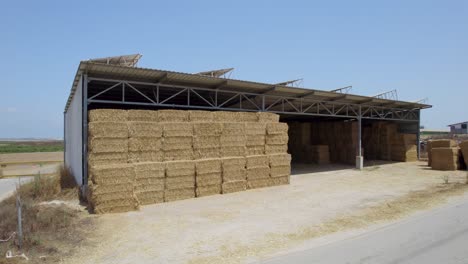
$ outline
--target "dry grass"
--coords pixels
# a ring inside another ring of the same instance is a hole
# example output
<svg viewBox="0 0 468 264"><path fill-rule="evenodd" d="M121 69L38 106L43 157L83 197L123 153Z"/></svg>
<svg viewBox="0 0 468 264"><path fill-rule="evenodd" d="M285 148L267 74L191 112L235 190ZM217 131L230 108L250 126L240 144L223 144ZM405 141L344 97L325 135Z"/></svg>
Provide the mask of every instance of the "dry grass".
<svg viewBox="0 0 468 264"><path fill-rule="evenodd" d="M15 254L19 252L19 243L17 235L9 242L0 243L0 263L58 263L71 254L76 246L84 240L84 230L89 228L92 223L88 218L79 217L80 210L75 207L68 206L66 203L78 202L78 192L74 181L66 171L62 169L61 177L55 176L42 177L38 175L33 181L20 186L18 192L21 198L22 204L23 245L22 252L31 259L27 262L21 259L5 259L4 256L9 249ZM12 233L17 231L17 221L16 194L0 202L0 239L7 239ZM63 204L55 205L43 204L53 200L63 200Z"/></svg>
<svg viewBox="0 0 468 264"><path fill-rule="evenodd" d="M461 195L468 191L468 185L459 183L453 184L443 184L431 187L424 190L411 192L405 196L376 205L359 211L354 214L348 215L342 215L324 222L322 224L301 229L291 233L283 234L272 233L260 239L255 245L221 246L219 254L211 256L203 256L192 259L189 263L193 264L210 263L240 263L245 262L245 259L259 257L268 255L318 237L346 230L364 228L372 224L376 224L388 221L394 221L417 211L428 209L446 202L450 197L454 196Z"/></svg>

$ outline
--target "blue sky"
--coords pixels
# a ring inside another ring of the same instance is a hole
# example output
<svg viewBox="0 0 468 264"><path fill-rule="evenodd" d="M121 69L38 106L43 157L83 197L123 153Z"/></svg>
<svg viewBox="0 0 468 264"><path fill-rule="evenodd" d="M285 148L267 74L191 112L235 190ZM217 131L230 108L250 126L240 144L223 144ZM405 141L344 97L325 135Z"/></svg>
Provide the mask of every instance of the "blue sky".
<svg viewBox="0 0 468 264"><path fill-rule="evenodd" d="M450 1L228 1L45 1L4 1L0 4L2 11L0 18L0 54L2 61L0 65L0 137L63 137L63 110L79 61L91 58L137 53L144 54L138 66L186 72L196 72L218 68L235 67L232 78L274 83L302 77L304 87L327 90L352 85L354 93L370 95L397 88L400 100L416 100L427 96L434 108L423 111L422 124L429 128L445 128L447 124L468 120L468 1Z"/></svg>

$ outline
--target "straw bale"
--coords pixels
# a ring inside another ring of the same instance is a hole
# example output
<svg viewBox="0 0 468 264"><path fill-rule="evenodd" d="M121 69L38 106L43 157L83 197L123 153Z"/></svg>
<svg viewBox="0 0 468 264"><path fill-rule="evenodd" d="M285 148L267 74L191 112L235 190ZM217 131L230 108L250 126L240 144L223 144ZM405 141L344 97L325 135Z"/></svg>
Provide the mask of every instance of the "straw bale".
<svg viewBox="0 0 468 264"><path fill-rule="evenodd" d="M217 122L256 122L259 120L258 119L255 113L249 112L237 112L221 111L217 111L215 112L214 113L214 121Z"/></svg>
<svg viewBox="0 0 468 264"><path fill-rule="evenodd" d="M246 168L248 169L252 168L265 167L269 167L269 156L265 155L257 155L253 156L247 156L246 159Z"/></svg>
<svg viewBox="0 0 468 264"><path fill-rule="evenodd" d="M143 138L137 137L139 138L129 138L128 141L128 151L132 152L143 151L149 151L160 152L162 148L162 139L160 138Z"/></svg>
<svg viewBox="0 0 468 264"><path fill-rule="evenodd" d="M165 190L164 193L164 201L167 202L173 201L186 199L195 198L195 188L188 188L186 189Z"/></svg>
<svg viewBox="0 0 468 264"><path fill-rule="evenodd" d="M196 192L196 197L200 197L212 195L221 194L221 184L216 184L216 185L198 186L197 185Z"/></svg>
<svg viewBox="0 0 468 264"><path fill-rule="evenodd" d="M126 110L112 109L96 109L88 111L88 121L91 122L98 122L102 121L113 122L126 122L128 119L128 114Z"/></svg>
<svg viewBox="0 0 468 264"><path fill-rule="evenodd" d="M268 123L272 123L279 122L279 115L277 114L266 112L257 112L258 120L260 122Z"/></svg>
<svg viewBox="0 0 468 264"><path fill-rule="evenodd" d="M428 141L427 144L427 150L428 162L428 166L431 166L431 158L432 160L431 150L432 146L431 141Z"/></svg>
<svg viewBox="0 0 468 264"><path fill-rule="evenodd" d="M445 148L456 147L457 145L455 141L453 140L445 139L441 139L439 140L431 140L431 148Z"/></svg>
<svg viewBox="0 0 468 264"><path fill-rule="evenodd" d="M189 149L183 149L169 150L165 150L164 153L164 161L174 161L193 160L194 158L194 154L192 149L191 148Z"/></svg>
<svg viewBox="0 0 468 264"><path fill-rule="evenodd" d="M288 144L288 134L282 133L284 134L274 134L270 135L270 134L266 136L266 144L269 145L281 145Z"/></svg>
<svg viewBox="0 0 468 264"><path fill-rule="evenodd" d="M216 148L200 148L194 149L193 154L194 159L205 159L218 158L221 156L220 153L220 148L218 147L214 147Z"/></svg>
<svg viewBox="0 0 468 264"><path fill-rule="evenodd" d="M193 134L193 124L191 123L176 122L174 123L163 123L163 136L166 137L191 137Z"/></svg>
<svg viewBox="0 0 468 264"><path fill-rule="evenodd" d="M196 149L215 148L219 148L220 146L220 137L218 136L211 136L207 135L209 136L194 136L193 139L193 148Z"/></svg>
<svg viewBox="0 0 468 264"><path fill-rule="evenodd" d="M128 114L128 121L143 122L157 122L159 121L158 116L158 111L152 110L127 110Z"/></svg>
<svg viewBox="0 0 468 264"><path fill-rule="evenodd" d="M202 160L199 160L195 161L195 166L197 175L205 174L210 173L218 173L222 171L221 164L221 160L219 159L206 159Z"/></svg>
<svg viewBox="0 0 468 264"><path fill-rule="evenodd" d="M220 152L220 157L244 157L246 154L246 150L248 149L244 146L230 146L228 147L221 147Z"/></svg>
<svg viewBox="0 0 468 264"><path fill-rule="evenodd" d="M118 164L127 163L128 156L128 152L124 152L118 153L119 152L101 153L95 153L89 152L88 155L88 164L90 167L96 165Z"/></svg>
<svg viewBox="0 0 468 264"><path fill-rule="evenodd" d="M93 182L89 182L89 190L92 195L96 195L97 196L105 194L118 193L132 193L134 188L132 184L125 183L112 185L96 185L91 183Z"/></svg>
<svg viewBox="0 0 468 264"><path fill-rule="evenodd" d="M189 111L183 110L159 110L158 113L158 121L161 122L188 122L189 120Z"/></svg>
<svg viewBox="0 0 468 264"><path fill-rule="evenodd" d="M183 161L170 161L166 162L166 177L171 177L190 176L195 176L195 162L193 161L185 160Z"/></svg>
<svg viewBox="0 0 468 264"><path fill-rule="evenodd" d="M232 158L221 158L222 162L223 178L223 182L245 180L247 175L246 174L246 168L245 170L246 163L246 159L242 157L234 157Z"/></svg>
<svg viewBox="0 0 468 264"><path fill-rule="evenodd" d="M246 122L245 124L244 122L245 130L245 134L248 135L266 135L266 128L267 124L265 123L260 123Z"/></svg>
<svg viewBox="0 0 468 264"><path fill-rule="evenodd" d="M468 140L466 141L464 141L459 144L465 164L468 165Z"/></svg>
<svg viewBox="0 0 468 264"><path fill-rule="evenodd" d="M89 138L88 141L89 152L92 153L101 153L118 152L122 153L123 152L128 152L128 139L126 138Z"/></svg>
<svg viewBox="0 0 468 264"><path fill-rule="evenodd" d="M265 154L265 146L263 145L259 145L261 146L247 146L246 150L246 154L247 156L256 155L261 155Z"/></svg>
<svg viewBox="0 0 468 264"><path fill-rule="evenodd" d="M155 191L151 192L136 192L135 194L138 201L140 205L146 205L151 204L160 203L164 202L164 191Z"/></svg>
<svg viewBox="0 0 468 264"><path fill-rule="evenodd" d="M246 138L246 146L264 146L266 143L266 136L264 135L247 135Z"/></svg>
<svg viewBox="0 0 468 264"><path fill-rule="evenodd" d="M290 182L290 177L288 176L284 176L282 177L276 177L271 179L271 186L284 185L289 184Z"/></svg>
<svg viewBox="0 0 468 264"><path fill-rule="evenodd" d="M162 124L153 122L128 122L128 125L129 137L139 137L154 138L158 138L162 137L163 132L163 128Z"/></svg>
<svg viewBox="0 0 468 264"><path fill-rule="evenodd" d="M140 178L142 179L137 179L135 183L134 184L134 191L137 192L144 192L163 191L165 188L165 178Z"/></svg>
<svg viewBox="0 0 468 264"><path fill-rule="evenodd" d="M210 172L212 173L198 174L196 176L196 185L197 187L213 185L220 185L222 182L222 172Z"/></svg>
<svg viewBox="0 0 468 264"><path fill-rule="evenodd" d="M128 152L128 163L148 162L159 162L163 161L163 152L161 151L137 151L133 152Z"/></svg>
<svg viewBox="0 0 468 264"><path fill-rule="evenodd" d="M242 181L223 182L222 185L222 193L224 194L242 191L245 191L247 188L247 181L245 180L240 180Z"/></svg>
<svg viewBox="0 0 468 264"><path fill-rule="evenodd" d="M291 166L273 166L275 167L271 167L271 169L270 176L273 178L278 177L289 176L291 173Z"/></svg>
<svg viewBox="0 0 468 264"><path fill-rule="evenodd" d="M218 136L220 135L222 131L222 127L223 127L221 123L193 123L193 135L198 136Z"/></svg>
<svg viewBox="0 0 468 264"><path fill-rule="evenodd" d="M222 125L222 134L225 135L244 135L245 133L245 124L240 122L223 122Z"/></svg>
<svg viewBox="0 0 468 264"><path fill-rule="evenodd" d="M265 154L272 154L283 153L287 153L288 146L286 145L288 144L285 144L281 145L266 145L265 148Z"/></svg>
<svg viewBox="0 0 468 264"><path fill-rule="evenodd" d="M263 178L265 179L260 179L248 180L247 183L247 188L250 189L262 188L272 186L272 180L269 178Z"/></svg>
<svg viewBox="0 0 468 264"><path fill-rule="evenodd" d="M117 213L124 212L133 211L138 209L138 202L134 199L118 199L120 200L115 200L111 202L93 205L93 209L94 213L98 214L109 213Z"/></svg>
<svg viewBox="0 0 468 264"><path fill-rule="evenodd" d="M189 121L192 122L213 122L214 120L214 112L209 111L197 110L190 110L189 113Z"/></svg>
<svg viewBox="0 0 468 264"><path fill-rule="evenodd" d="M459 165L459 160L458 156L459 150L456 146L452 148L433 148L432 151L432 164L431 162L432 169L437 170L457 170Z"/></svg>
<svg viewBox="0 0 468 264"><path fill-rule="evenodd" d="M138 163L134 165L137 180L147 178L164 178L165 176L165 163L163 162L144 162L142 163Z"/></svg>
<svg viewBox="0 0 468 264"><path fill-rule="evenodd" d="M240 169L234 170L229 170L223 171L222 176L223 183L224 182L239 181L246 180L247 176L246 169Z"/></svg>
<svg viewBox="0 0 468 264"><path fill-rule="evenodd" d="M270 167L266 166L267 167L256 167L247 169L247 180L250 180L270 178Z"/></svg>
<svg viewBox="0 0 468 264"><path fill-rule="evenodd" d="M291 155L289 154L272 154L274 155L269 155L269 163L271 167L280 166L290 166L291 162Z"/></svg>
<svg viewBox="0 0 468 264"><path fill-rule="evenodd" d="M245 135L241 135L221 135L220 140L220 146L225 147L245 147L246 145L246 139Z"/></svg>
<svg viewBox="0 0 468 264"><path fill-rule="evenodd" d="M123 200L133 200L133 192L129 192L125 193L126 192L120 192L106 193L97 195L91 192L90 190L90 199L93 205L106 204L113 203L114 201Z"/></svg>
<svg viewBox="0 0 468 264"><path fill-rule="evenodd" d="M259 120L258 116L256 112L238 112L238 118L239 122L258 122Z"/></svg>
<svg viewBox="0 0 468 264"><path fill-rule="evenodd" d="M196 176L191 176L170 177L166 178L165 187L166 190L183 189L186 188L194 188L195 186L195 177Z"/></svg>
<svg viewBox="0 0 468 264"><path fill-rule="evenodd" d="M231 158L223 158L221 159L223 172L224 171L229 170L235 170L241 168L245 168L246 166L246 158L242 157L233 157Z"/></svg>
<svg viewBox="0 0 468 264"><path fill-rule="evenodd" d="M268 135L277 134L287 134L288 132L288 127L287 123L267 123L266 130Z"/></svg>
<svg viewBox="0 0 468 264"><path fill-rule="evenodd" d="M88 127L88 136L92 138L128 138L128 131L127 124L123 122L89 122Z"/></svg>
<svg viewBox="0 0 468 264"><path fill-rule="evenodd" d="M89 169L89 177L91 182L95 184L104 184L102 185L114 184L129 183L133 184L135 177L135 172L132 164L114 164L112 165L104 165L94 166Z"/></svg>
<svg viewBox="0 0 468 264"><path fill-rule="evenodd" d="M193 137L191 136L185 136L183 137L165 137L163 141L163 149L164 151L175 150L185 150L192 149L193 141Z"/></svg>

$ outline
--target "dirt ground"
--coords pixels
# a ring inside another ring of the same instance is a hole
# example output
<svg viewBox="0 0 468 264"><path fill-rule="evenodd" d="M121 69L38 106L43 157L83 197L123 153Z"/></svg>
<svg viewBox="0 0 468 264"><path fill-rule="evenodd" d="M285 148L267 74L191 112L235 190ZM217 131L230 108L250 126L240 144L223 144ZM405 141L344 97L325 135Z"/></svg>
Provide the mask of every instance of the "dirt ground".
<svg viewBox="0 0 468 264"><path fill-rule="evenodd" d="M442 184L446 178L450 182L465 182L467 173L463 171L452 172L432 171L422 162L383 164L370 162L362 172L347 166L332 165L326 166L295 165L290 185L259 189L225 195L219 195L148 206L144 206L137 212L96 216L98 227L90 238L90 242L100 246L93 248L81 247L77 255L66 263L235 263L244 263L261 260L279 253L286 253L296 250L312 239L317 238L317 233L303 233L313 227L351 215L357 211L381 205L398 199L415 191L433 188Z"/></svg>

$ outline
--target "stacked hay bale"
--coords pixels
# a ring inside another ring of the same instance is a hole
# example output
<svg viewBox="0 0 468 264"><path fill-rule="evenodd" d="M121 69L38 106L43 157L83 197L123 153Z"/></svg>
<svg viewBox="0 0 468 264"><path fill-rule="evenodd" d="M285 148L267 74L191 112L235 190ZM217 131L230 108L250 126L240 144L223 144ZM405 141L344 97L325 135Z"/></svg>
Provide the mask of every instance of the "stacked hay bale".
<svg viewBox="0 0 468 264"><path fill-rule="evenodd" d="M269 157L265 155L258 155L254 156L246 156L247 181L247 185L249 189L260 188L267 187L272 185L270 174Z"/></svg>
<svg viewBox="0 0 468 264"><path fill-rule="evenodd" d="M182 160L184 161L170 161L166 162L166 178L164 194L164 200L165 202L178 200L191 198L195 198L195 165L194 161Z"/></svg>
<svg viewBox="0 0 468 264"><path fill-rule="evenodd" d="M464 141L459 144L459 146L461 150L463 160L465 164L465 166L468 166L468 140L466 141Z"/></svg>
<svg viewBox="0 0 468 264"><path fill-rule="evenodd" d="M161 162L146 162L142 163L135 163L135 171L134 192L139 204L144 205L164 202L165 176L165 163Z"/></svg>
<svg viewBox="0 0 468 264"><path fill-rule="evenodd" d="M418 160L417 153L417 146L416 144L417 138L416 134L412 134L398 133L394 132L391 143L391 153L390 160L395 161L410 162Z"/></svg>
<svg viewBox="0 0 468 264"><path fill-rule="evenodd" d="M233 157L240 156L242 157L246 155L247 148L247 144L245 130L245 124L240 122L234 123L222 123L222 130L220 138L220 157Z"/></svg>
<svg viewBox="0 0 468 264"><path fill-rule="evenodd" d="M195 162L196 170L196 196L199 197L217 194L221 193L222 176L221 159L206 159L204 160L199 160Z"/></svg>
<svg viewBox="0 0 468 264"><path fill-rule="evenodd" d="M429 140L428 143L427 151L428 155L428 166L432 166L432 149L435 148L442 148L440 147L447 148L456 147L456 142L452 140L444 139L440 139L442 140Z"/></svg>
<svg viewBox="0 0 468 264"><path fill-rule="evenodd" d="M280 116L270 113L254 113L164 110L157 111L137 110L119 110L106 109L89 111L89 184L90 190L89 199L96 212L119 212L137 209L139 203L143 205L217 194L247 190L247 175L251 181L250 188L255 188L288 183L284 178L287 170L281 167L283 163L274 165L275 173L270 173L271 162L265 152L267 125L269 130L268 137L269 153L286 153L288 140L286 124L278 123ZM251 156L246 160L247 155Z"/></svg>
<svg viewBox="0 0 468 264"><path fill-rule="evenodd" d="M246 163L246 159L243 157L231 157L227 158L221 158L222 166L222 193L230 193L235 192L242 191L246 190L247 186Z"/></svg>
<svg viewBox="0 0 468 264"><path fill-rule="evenodd" d="M270 177L272 178L271 183L271 185L278 185L289 184L290 180L291 168L291 155L289 154L271 154L273 155L269 155Z"/></svg>
<svg viewBox="0 0 468 264"><path fill-rule="evenodd" d="M433 148L432 151L432 161L431 165L432 169L437 170L452 170L450 171L456 170L460 168L459 157L459 148L455 147L448 148L442 147L440 148Z"/></svg>
<svg viewBox="0 0 468 264"><path fill-rule="evenodd" d="M193 147L194 159L216 158L220 157L220 138L222 127L222 123L194 123L194 127L193 132L194 132L193 141Z"/></svg>
<svg viewBox="0 0 468 264"><path fill-rule="evenodd" d="M164 161L183 160L193 160L194 155L192 146L193 144L193 124L184 122L176 122L174 123L163 123L163 135L164 139L163 141Z"/></svg>
<svg viewBox="0 0 468 264"><path fill-rule="evenodd" d="M115 164L127 163L128 155L128 140L127 117L128 119L127 111L122 110L104 109L97 110L89 111L88 136L88 166L98 165Z"/></svg>
<svg viewBox="0 0 468 264"><path fill-rule="evenodd" d="M431 148L430 151L431 161L431 165L432 169L437 170L456 170L461 168L460 160L459 155L460 150L454 140L444 139L439 140L434 140L430 141Z"/></svg>
<svg viewBox="0 0 468 264"><path fill-rule="evenodd" d="M158 162L163 161L162 143L162 139L163 129L161 124L154 122L128 121L128 127L129 135L128 148L129 150L128 159L130 163L141 162Z"/></svg>
<svg viewBox="0 0 468 264"><path fill-rule="evenodd" d="M265 154L266 123L244 123L245 128L246 142L246 156L257 155L261 155Z"/></svg>
<svg viewBox="0 0 468 264"><path fill-rule="evenodd" d="M266 134L265 154L287 153L288 143L288 125L285 123L267 123L266 130L267 136Z"/></svg>
<svg viewBox="0 0 468 264"><path fill-rule="evenodd" d="M138 208L138 201L135 196L133 184L135 179L135 171L132 164L112 164L110 165L94 165L90 167L89 171L88 188L89 186L88 201L91 208L95 213L105 213L124 212L134 210Z"/></svg>

